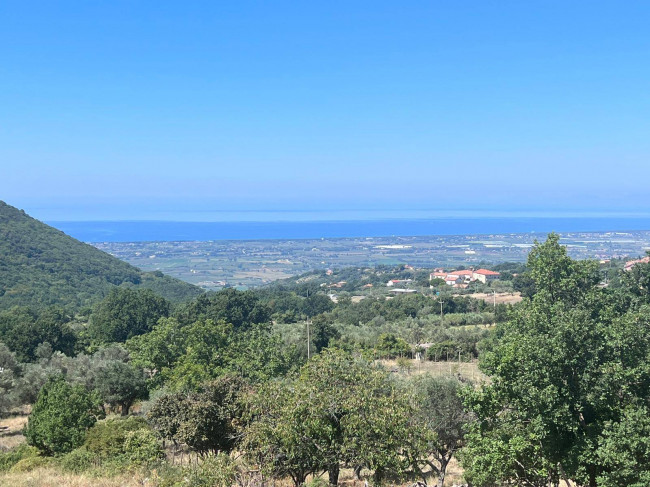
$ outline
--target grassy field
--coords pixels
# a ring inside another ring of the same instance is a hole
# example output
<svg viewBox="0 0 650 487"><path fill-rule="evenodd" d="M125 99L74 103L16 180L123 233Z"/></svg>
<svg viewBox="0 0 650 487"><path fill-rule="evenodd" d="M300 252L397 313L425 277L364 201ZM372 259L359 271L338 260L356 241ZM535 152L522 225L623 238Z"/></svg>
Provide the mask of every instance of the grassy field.
<svg viewBox="0 0 650 487"><path fill-rule="evenodd" d="M390 371L405 376L423 374L429 374L438 377L461 377L466 380L474 382L478 382L488 379L478 368L478 361L469 362L445 361L433 362L435 361L423 361L412 359L405 362L409 365L406 367L400 365L397 360L379 360L378 362L382 364Z"/></svg>

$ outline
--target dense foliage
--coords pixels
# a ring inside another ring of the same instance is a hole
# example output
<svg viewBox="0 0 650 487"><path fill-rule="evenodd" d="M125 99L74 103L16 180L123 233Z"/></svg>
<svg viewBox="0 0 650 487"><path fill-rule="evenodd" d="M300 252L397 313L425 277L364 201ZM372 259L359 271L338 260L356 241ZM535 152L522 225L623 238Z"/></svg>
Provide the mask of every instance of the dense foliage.
<svg viewBox="0 0 650 487"><path fill-rule="evenodd" d="M88 329L88 334L92 342L99 343L125 342L129 338L150 331L160 318L169 316L170 306L168 301L156 295L150 290L113 289L94 309Z"/></svg>
<svg viewBox="0 0 650 487"><path fill-rule="evenodd" d="M650 270L650 265L641 265L623 280L625 287L612 290L600 286L597 266L594 262L570 260L555 234L544 243L535 246L527 263L537 292L518 308L509 322L498 327L481 361L481 368L491 377L491 382L468 395L468 404L478 417L471 428L463 455L467 478L477 487L507 483L535 486L557 485L561 479L570 479L581 487L647 485L648 472L645 417L650 396L650 303L644 290Z"/></svg>
<svg viewBox="0 0 650 487"><path fill-rule="evenodd" d="M237 442L244 412L244 395L247 390L247 384L241 377L234 375L225 375L216 380L202 385L199 391L186 393L182 392L165 394L157 399L147 416L163 437L170 439L175 443L185 444L202 454L224 452L230 452Z"/></svg>
<svg viewBox="0 0 650 487"><path fill-rule="evenodd" d="M54 377L47 382L41 390L31 412L25 434L28 443L48 455L66 453L80 446L85 440L86 432L103 414L98 397L87 391L84 387L79 385L73 386L66 383L62 377Z"/></svg>
<svg viewBox="0 0 650 487"><path fill-rule="evenodd" d="M17 354L18 359L23 362L35 360L37 346L47 341L54 350L70 355L74 353L77 338L70 325L72 318L64 309L52 306L37 313L26 307L14 307L8 310L0 311L0 336L5 345Z"/></svg>

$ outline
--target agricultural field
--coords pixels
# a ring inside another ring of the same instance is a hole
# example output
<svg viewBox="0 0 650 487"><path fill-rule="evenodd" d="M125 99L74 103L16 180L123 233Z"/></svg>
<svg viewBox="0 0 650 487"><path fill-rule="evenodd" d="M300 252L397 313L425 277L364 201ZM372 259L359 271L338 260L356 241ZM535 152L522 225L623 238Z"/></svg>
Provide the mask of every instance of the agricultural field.
<svg viewBox="0 0 650 487"><path fill-rule="evenodd" d="M172 242L113 242L93 243L96 247L146 271L159 271L207 289L219 289L227 285L243 289L262 286L274 281L318 269L355 267L393 266L407 264L417 268L450 267L497 264L504 262L524 262L535 240L545 240L546 234L518 234L465 235L453 236L346 238L267 240L194 241ZM637 257L650 247L650 232L639 231L635 232L571 233L561 234L561 241L572 258L605 260L613 258Z"/></svg>

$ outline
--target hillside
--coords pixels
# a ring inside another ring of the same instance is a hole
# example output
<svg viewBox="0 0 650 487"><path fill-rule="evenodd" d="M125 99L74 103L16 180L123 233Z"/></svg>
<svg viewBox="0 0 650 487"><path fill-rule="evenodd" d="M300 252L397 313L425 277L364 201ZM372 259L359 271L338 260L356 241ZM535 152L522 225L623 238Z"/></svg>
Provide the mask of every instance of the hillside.
<svg viewBox="0 0 650 487"><path fill-rule="evenodd" d="M91 246L81 242L29 216L25 212L0 201L0 310L16 305L23 305L37 308L54 304L78 307L90 305L102 299L112 287L120 285L148 288L171 301L178 302L197 296L201 292L199 288L157 272L147 273Z"/></svg>

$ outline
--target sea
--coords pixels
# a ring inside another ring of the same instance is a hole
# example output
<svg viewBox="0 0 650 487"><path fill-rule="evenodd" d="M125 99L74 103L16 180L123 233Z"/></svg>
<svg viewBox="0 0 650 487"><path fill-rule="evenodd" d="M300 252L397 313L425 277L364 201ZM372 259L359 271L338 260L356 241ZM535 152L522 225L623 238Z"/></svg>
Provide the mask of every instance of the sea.
<svg viewBox="0 0 650 487"><path fill-rule="evenodd" d="M345 220L288 221L220 221L216 222L164 221L48 221L50 225L79 240L92 243L105 242L250 240L269 239L286 240L305 239L415 236L478 235L527 233L545 234L553 231L561 233L588 232L619 232L650 231L650 216L635 217L615 216L598 217L594 216L583 217L568 216L564 217L455 217L442 218Z"/></svg>

